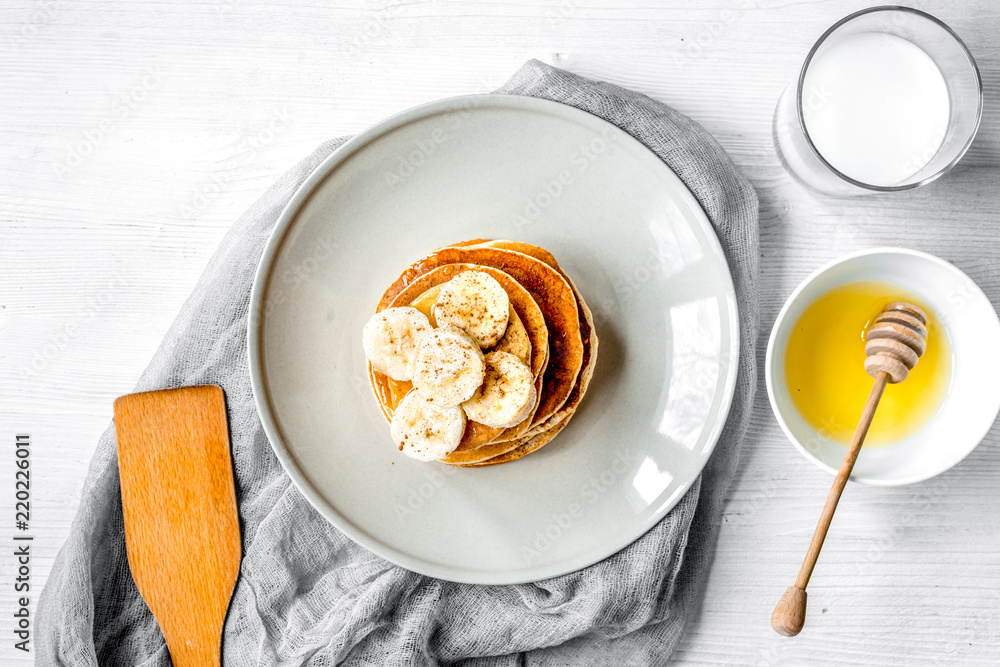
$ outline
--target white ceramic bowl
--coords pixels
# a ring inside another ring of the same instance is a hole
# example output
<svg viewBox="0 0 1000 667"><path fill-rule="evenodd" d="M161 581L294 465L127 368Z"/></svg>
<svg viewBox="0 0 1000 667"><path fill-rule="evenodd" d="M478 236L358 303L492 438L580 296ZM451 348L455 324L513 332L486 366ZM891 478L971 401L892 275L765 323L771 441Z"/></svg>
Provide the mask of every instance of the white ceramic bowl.
<svg viewBox="0 0 1000 667"><path fill-rule="evenodd" d="M953 265L928 253L898 248L880 248L853 253L826 264L809 276L793 291L780 312L772 330L766 353L765 378L771 407L786 436L805 457L835 475L847 448L822 435L804 420L791 400L785 380L784 354L791 329L805 309L819 296L843 284L864 279L893 283L923 300L934 312L950 338L952 350L952 379L941 409L917 432L894 444L872 449L863 448L854 468L852 479L868 484L890 486L918 482L944 472L966 457L986 435L1000 411L1000 336L1000 321L990 301L973 281Z"/></svg>

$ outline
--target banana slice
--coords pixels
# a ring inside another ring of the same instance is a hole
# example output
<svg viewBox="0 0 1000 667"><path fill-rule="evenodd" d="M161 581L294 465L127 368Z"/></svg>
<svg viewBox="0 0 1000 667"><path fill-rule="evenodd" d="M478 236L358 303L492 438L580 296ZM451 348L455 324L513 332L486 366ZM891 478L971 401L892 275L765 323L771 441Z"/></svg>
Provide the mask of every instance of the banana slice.
<svg viewBox="0 0 1000 667"><path fill-rule="evenodd" d="M455 326L469 333L481 348L493 347L503 335L508 324L509 296L497 280L485 272L477 271L466 271L459 274L443 286L433 307L433 314L438 326L449 325Z"/></svg>
<svg viewBox="0 0 1000 667"><path fill-rule="evenodd" d="M515 355L527 365L531 366L532 344L528 331L516 312L512 301L508 310L508 324L503 335L492 349L507 352ZM444 284L443 283L430 288L409 304L427 316L432 327L436 327L436 321L432 312L433 306Z"/></svg>
<svg viewBox="0 0 1000 667"><path fill-rule="evenodd" d="M511 304L508 315L508 325L504 334L491 351L503 351L514 355L526 365L530 366L532 350L531 343L528 332Z"/></svg>
<svg viewBox="0 0 1000 667"><path fill-rule="evenodd" d="M434 461L447 456L455 450L461 441L466 425L466 416L459 406L442 407L431 397L418 390L411 390L402 399L394 412L390 429L392 437L403 454L422 461Z"/></svg>
<svg viewBox="0 0 1000 667"><path fill-rule="evenodd" d="M461 405L468 419L495 428L508 428L520 423L529 416L535 403L536 395L531 369L511 353L495 351L485 355L486 372L484 381L471 398Z"/></svg>
<svg viewBox="0 0 1000 667"><path fill-rule="evenodd" d="M423 392L429 400L442 407L456 406L471 397L482 383L485 375L485 364L483 354L475 340L463 330L453 326L443 326L436 329L430 329L421 333L418 339L414 374L412 380L414 387Z"/></svg>
<svg viewBox="0 0 1000 667"><path fill-rule="evenodd" d="M363 345L367 358L375 369L395 380L402 381L411 380L414 374L417 345L417 339L423 332L432 330L427 317L415 308L409 307L393 307L377 312L366 324L363 331Z"/></svg>

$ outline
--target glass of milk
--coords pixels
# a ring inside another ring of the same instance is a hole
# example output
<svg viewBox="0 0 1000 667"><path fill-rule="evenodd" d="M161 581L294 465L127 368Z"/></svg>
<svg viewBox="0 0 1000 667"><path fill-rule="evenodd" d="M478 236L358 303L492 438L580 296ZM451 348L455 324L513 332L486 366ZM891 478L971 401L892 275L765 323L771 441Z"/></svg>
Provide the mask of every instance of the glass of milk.
<svg viewBox="0 0 1000 667"><path fill-rule="evenodd" d="M843 195L856 195L912 189L933 181L951 169L971 145L980 122L983 102L981 77L973 57L959 37L945 24L922 11L901 7L874 7L849 15L827 30L808 53L796 82L784 90L773 119L776 150L788 172L818 191Z"/></svg>

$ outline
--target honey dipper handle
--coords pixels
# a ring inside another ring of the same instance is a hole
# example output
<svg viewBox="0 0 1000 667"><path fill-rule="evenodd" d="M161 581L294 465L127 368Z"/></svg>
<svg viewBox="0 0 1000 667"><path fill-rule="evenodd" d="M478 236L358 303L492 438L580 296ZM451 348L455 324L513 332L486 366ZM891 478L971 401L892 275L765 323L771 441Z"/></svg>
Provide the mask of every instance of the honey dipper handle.
<svg viewBox="0 0 1000 667"><path fill-rule="evenodd" d="M842 463L829 494L794 586L788 589L772 616L772 626L778 632L787 636L794 636L802 629L805 617L805 591L823 544L841 495L850 476L889 378L888 372L881 371L876 374L874 384Z"/></svg>
<svg viewBox="0 0 1000 667"><path fill-rule="evenodd" d="M889 374L882 370L877 376L841 466L837 474L823 510L809 548L795 584L797 588L805 589L808 583L842 493L851 474L889 378Z"/></svg>

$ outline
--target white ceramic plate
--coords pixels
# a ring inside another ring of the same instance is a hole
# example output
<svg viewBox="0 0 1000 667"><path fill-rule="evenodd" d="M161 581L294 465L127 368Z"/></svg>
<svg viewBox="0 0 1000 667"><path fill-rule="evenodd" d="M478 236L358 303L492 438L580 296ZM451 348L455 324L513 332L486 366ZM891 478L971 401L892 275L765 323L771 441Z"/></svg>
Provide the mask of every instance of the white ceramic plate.
<svg viewBox="0 0 1000 667"><path fill-rule="evenodd" d="M513 96L468 96L431 103L394 116L355 137L319 166L290 201L264 251L252 291L249 343L252 384L265 431L291 479L318 510L349 537L387 559L414 571L454 581L490 584L534 581L574 571L611 555L646 532L679 500L704 466L723 427L734 390L738 356L737 304L725 257L704 212L678 178L644 146L600 118L558 103ZM476 237L516 239L551 250L593 309L601 346L594 379L571 424L546 447L513 463L481 469L462 469L410 460L397 451L368 384L360 333L384 290L407 266L437 247Z"/></svg>

